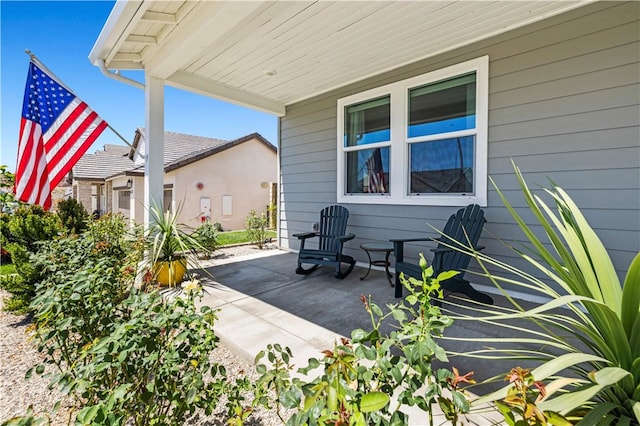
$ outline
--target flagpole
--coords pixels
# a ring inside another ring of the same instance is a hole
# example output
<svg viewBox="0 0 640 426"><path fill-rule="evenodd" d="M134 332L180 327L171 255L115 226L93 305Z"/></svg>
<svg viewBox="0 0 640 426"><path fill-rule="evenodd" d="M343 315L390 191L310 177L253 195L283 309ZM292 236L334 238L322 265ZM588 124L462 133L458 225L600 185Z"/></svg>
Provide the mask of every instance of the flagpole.
<svg viewBox="0 0 640 426"><path fill-rule="evenodd" d="M107 123L108 128L126 144L126 145L135 150L135 147L131 144L118 132L109 124Z"/></svg>
<svg viewBox="0 0 640 426"><path fill-rule="evenodd" d="M74 93L70 88L66 87L60 78L59 78L38 59L35 54L32 53L29 49L25 49L25 53L30 56L31 60L37 65L43 69L48 74L55 78L59 84L63 85L69 92ZM130 143L118 132L109 124L107 122L107 127L119 138L128 146L132 149L136 148Z"/></svg>

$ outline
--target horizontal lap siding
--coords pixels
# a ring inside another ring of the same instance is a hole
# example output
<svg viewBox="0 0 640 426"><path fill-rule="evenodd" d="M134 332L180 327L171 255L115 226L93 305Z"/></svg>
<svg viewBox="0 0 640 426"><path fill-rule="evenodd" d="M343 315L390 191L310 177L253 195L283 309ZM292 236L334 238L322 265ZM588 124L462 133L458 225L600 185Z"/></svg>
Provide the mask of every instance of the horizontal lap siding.
<svg viewBox="0 0 640 426"><path fill-rule="evenodd" d="M539 187L549 187L549 178L566 190L576 202L607 248L621 276L640 246L640 5L636 2L599 2L493 38L362 81L344 88L288 107L286 116L281 119L282 246L299 247L290 234L310 230L311 222L316 222L321 208L336 201L336 103L338 98L484 55L489 55L489 175L529 224L535 219L527 209L516 181L511 164L512 159L523 172L528 183L546 202L552 203ZM436 234L427 224L441 229L454 207L401 206L346 204L351 213L349 230L358 236L348 246L347 253L362 261L367 258L358 247L363 242ZM519 247L524 238L490 183L488 205L485 210L488 220L481 243L486 246L485 253L520 267L527 267L500 239ZM414 256L423 251L430 258L429 246L414 245L408 251ZM542 228L532 225L539 234Z"/></svg>

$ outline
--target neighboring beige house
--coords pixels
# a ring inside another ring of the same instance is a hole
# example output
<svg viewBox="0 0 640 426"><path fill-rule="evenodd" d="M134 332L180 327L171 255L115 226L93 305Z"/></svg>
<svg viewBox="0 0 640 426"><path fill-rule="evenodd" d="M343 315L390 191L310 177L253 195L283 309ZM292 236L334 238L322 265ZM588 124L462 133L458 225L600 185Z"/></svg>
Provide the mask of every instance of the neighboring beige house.
<svg viewBox="0 0 640 426"><path fill-rule="evenodd" d="M86 152L74 166L66 181L72 185L67 190L67 196L75 199L82 204L89 213L95 212L101 215L112 211L112 199L110 195L112 190L111 183L105 180L109 176L133 168L134 164L130 157L131 148L124 146L107 144L102 151L97 151L92 154Z"/></svg>
<svg viewBox="0 0 640 426"><path fill-rule="evenodd" d="M204 222L219 223L224 230L242 229L249 211L264 212L269 204L274 204L276 199L277 148L259 134L255 133L230 141L165 131L164 174L164 209L180 209L180 222L195 228ZM138 128L135 133L133 148L106 144L104 150L91 154L85 154L73 169L72 196L84 205L89 212L97 211L101 214L109 212L118 212L137 223L142 225L144 216L144 168L145 138L144 129Z"/></svg>

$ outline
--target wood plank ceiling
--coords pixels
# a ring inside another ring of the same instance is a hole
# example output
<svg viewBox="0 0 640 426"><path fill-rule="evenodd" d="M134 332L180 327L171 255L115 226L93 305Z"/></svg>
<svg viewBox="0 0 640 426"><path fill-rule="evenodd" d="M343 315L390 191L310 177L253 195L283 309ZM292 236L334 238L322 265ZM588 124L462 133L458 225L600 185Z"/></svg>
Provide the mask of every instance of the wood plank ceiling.
<svg viewBox="0 0 640 426"><path fill-rule="evenodd" d="M589 3L583 1L320 1L130 1L117 3L90 55L92 62L103 60L109 69L145 69L153 75L165 79L167 84L281 115L285 106L377 74L546 18Z"/></svg>

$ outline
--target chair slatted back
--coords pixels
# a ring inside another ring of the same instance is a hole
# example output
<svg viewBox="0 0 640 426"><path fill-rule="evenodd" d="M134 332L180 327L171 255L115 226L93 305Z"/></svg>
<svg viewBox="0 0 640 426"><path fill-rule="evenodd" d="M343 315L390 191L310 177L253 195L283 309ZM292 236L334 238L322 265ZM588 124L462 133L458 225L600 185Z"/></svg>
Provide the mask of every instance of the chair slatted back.
<svg viewBox="0 0 640 426"><path fill-rule="evenodd" d="M478 205L474 204L459 210L450 217L444 229L440 244L438 244L438 248L444 248L448 247L444 243L454 247L459 246L462 244L466 246L470 245L475 248L480 238L485 220L483 211ZM467 255L453 249L452 251L436 252L433 263L437 267L439 272L451 270L462 270L468 267L471 258Z"/></svg>
<svg viewBox="0 0 640 426"><path fill-rule="evenodd" d="M319 250L337 252L341 249L337 237L346 235L346 231L349 214L348 209L342 206L336 205L332 205L322 209L320 216L319 233L320 237L319 244Z"/></svg>

